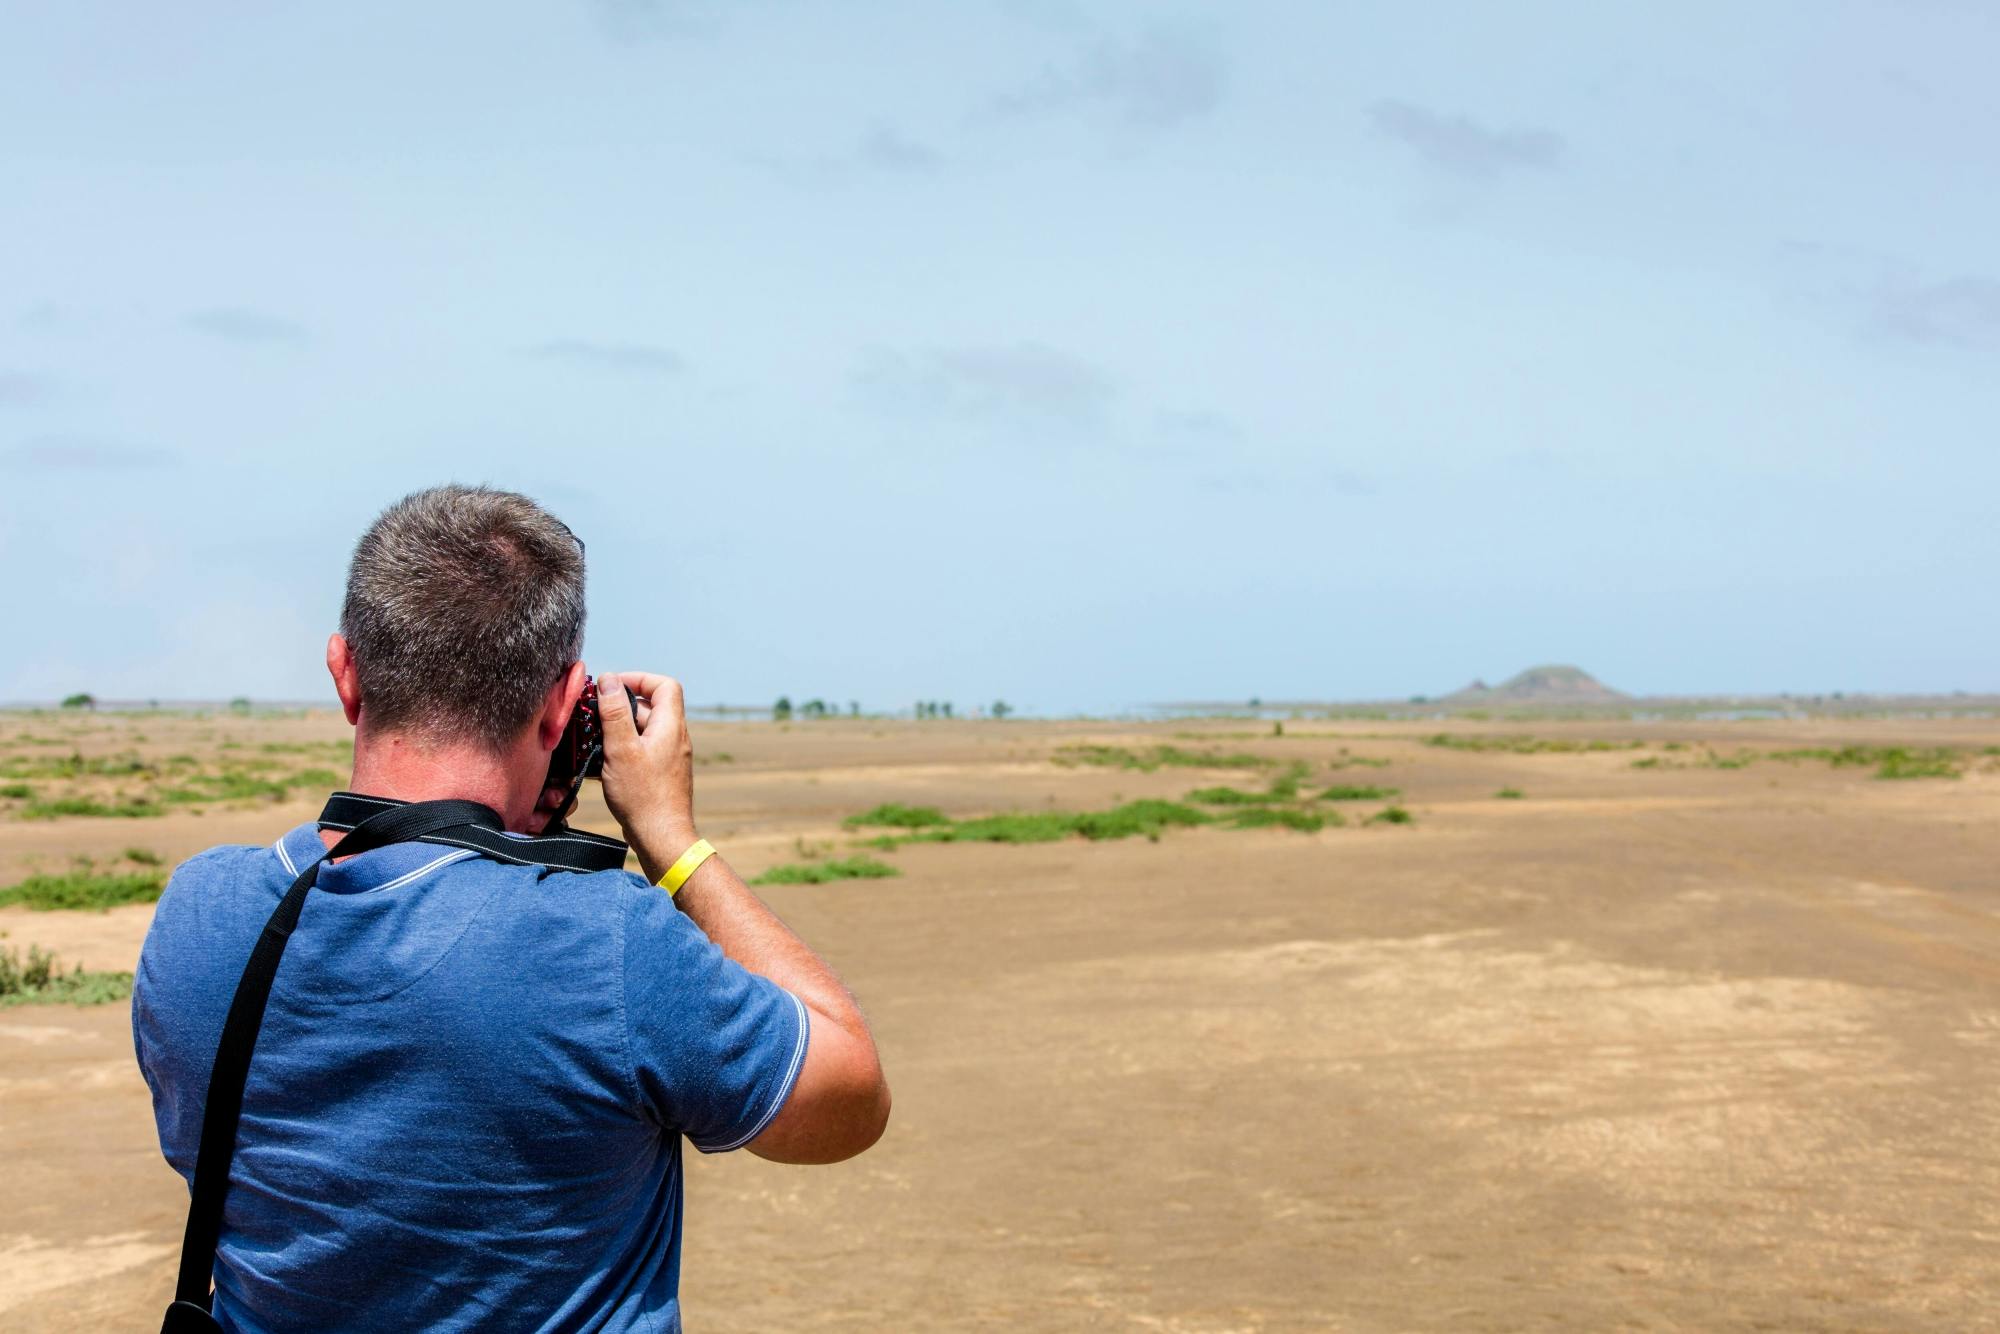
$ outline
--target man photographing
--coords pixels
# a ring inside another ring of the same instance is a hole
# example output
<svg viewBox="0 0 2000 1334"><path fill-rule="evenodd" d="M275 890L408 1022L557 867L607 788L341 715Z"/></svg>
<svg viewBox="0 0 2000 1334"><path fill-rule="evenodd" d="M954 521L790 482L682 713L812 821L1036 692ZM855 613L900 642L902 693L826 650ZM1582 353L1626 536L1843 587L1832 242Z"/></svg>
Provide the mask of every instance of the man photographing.
<svg viewBox="0 0 2000 1334"><path fill-rule="evenodd" d="M287 889L307 892L252 1038L214 1249L214 1318L224 1329L678 1330L682 1138L706 1153L741 1148L782 1163L831 1163L863 1152L884 1132L890 1098L867 1025L841 982L698 836L693 803L693 759L679 683L648 672L599 677L603 795L645 872L573 869L605 843L564 829L549 762L583 699L584 550L566 527L522 495L453 485L416 493L388 507L358 542L327 664L356 740L352 791L268 847L219 846L180 866L161 899L134 979L133 1030L166 1158L186 1178L211 1174L203 1120L232 996ZM321 862L358 817L446 800L477 805L494 828L455 828Z"/></svg>

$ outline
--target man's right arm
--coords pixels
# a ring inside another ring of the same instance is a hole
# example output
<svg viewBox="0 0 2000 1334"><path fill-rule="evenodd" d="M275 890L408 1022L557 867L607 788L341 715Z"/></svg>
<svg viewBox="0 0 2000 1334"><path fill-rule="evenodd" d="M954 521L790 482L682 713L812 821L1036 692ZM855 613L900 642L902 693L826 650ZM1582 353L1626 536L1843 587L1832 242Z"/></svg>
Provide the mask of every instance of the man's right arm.
<svg viewBox="0 0 2000 1334"><path fill-rule="evenodd" d="M886 1127L891 1100L871 1033L853 998L831 969L766 906L718 854L696 869L675 897L680 908L730 959L793 993L806 1009L809 1033L805 1063L783 1108L747 1147L761 1157L787 1163L831 1163L855 1156L877 1142ZM605 735L604 794L649 879L655 882L698 837L693 815L692 756L680 683L664 676L630 673L600 677L600 707ZM650 702L644 720L634 719L621 684Z"/></svg>

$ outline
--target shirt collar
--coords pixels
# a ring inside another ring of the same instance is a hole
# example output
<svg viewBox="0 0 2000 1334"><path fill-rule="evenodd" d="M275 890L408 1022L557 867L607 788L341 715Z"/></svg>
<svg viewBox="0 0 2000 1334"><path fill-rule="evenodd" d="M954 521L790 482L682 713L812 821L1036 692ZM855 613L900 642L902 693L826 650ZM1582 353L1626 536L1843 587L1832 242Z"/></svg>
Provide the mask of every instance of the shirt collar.
<svg viewBox="0 0 2000 1334"><path fill-rule="evenodd" d="M426 869L477 856L472 851L412 841L375 849L324 867L315 883L315 889L333 893L350 894L397 887ZM289 829L272 847L286 878L294 878L309 865L326 854L327 848L314 821Z"/></svg>

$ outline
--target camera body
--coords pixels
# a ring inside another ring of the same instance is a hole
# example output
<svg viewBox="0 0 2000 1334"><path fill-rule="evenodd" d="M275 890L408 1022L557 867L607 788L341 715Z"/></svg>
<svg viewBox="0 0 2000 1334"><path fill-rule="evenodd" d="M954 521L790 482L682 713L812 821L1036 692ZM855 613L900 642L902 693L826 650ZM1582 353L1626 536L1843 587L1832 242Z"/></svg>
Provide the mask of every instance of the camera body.
<svg viewBox="0 0 2000 1334"><path fill-rule="evenodd" d="M603 733L598 687L595 680L587 678L583 691L562 736L552 754L545 787L560 788L569 794L563 808L566 812L574 802L584 779L601 776L604 758ZM627 695L636 715L638 699L628 688Z"/></svg>

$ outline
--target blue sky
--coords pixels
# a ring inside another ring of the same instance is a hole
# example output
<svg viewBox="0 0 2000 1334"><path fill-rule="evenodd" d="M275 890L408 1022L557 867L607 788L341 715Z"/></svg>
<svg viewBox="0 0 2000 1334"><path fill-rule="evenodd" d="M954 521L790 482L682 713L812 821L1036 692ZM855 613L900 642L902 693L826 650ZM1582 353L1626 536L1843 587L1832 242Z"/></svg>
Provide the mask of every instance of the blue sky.
<svg viewBox="0 0 2000 1334"><path fill-rule="evenodd" d="M8 4L0 53L0 429L0 698L325 696L321 655L352 539L388 498L437 480L490 481L541 497L590 544L593 667L674 671L699 703L818 695L892 709L926 697L1063 712L1183 698L1404 696L1569 660L1630 691L2000 689L1993 589L2000 558L2000 175L1999 11L1981 3L1230 5L623 0L562 4L72 4Z"/></svg>

